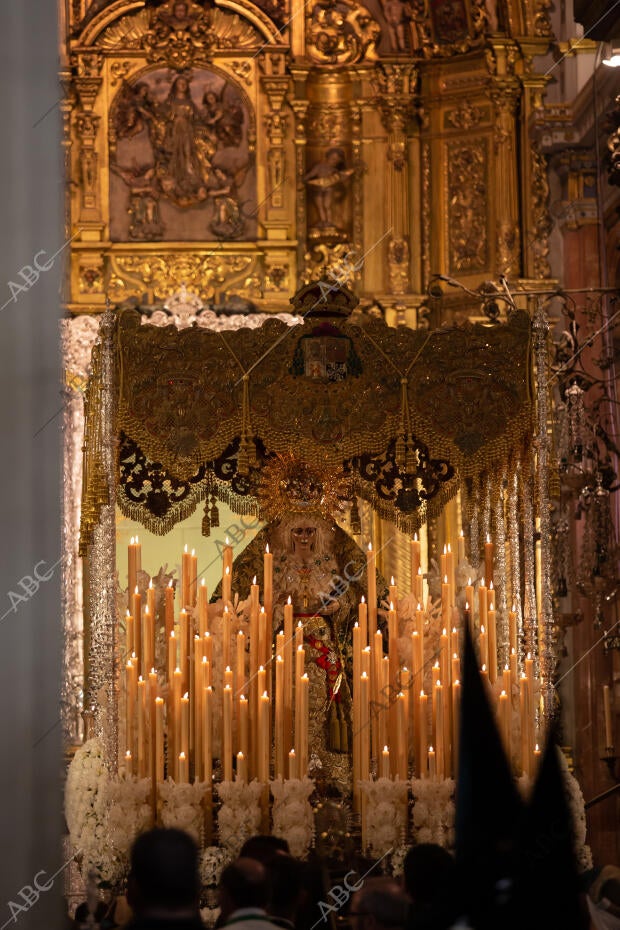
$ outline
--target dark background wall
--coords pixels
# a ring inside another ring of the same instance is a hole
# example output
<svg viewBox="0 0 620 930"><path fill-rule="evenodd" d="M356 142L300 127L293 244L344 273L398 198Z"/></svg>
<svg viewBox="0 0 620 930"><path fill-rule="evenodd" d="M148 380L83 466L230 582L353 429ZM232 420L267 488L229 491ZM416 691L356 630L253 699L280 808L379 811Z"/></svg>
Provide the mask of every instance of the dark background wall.
<svg viewBox="0 0 620 930"><path fill-rule="evenodd" d="M63 865L61 803L62 758L58 707L61 639L59 570L60 548L60 415L46 423L61 406L58 337L61 267L66 252L59 253L47 271L36 271L35 257L42 268L63 245L58 66L57 3L38 0L6 0L0 6L0 238L0 500L0 928L12 917L9 901L28 909L15 914L19 928L63 928L61 897L64 873L58 874L47 892L28 891L38 872L38 885L45 885ZM50 580L29 582L40 562L37 574Z"/></svg>

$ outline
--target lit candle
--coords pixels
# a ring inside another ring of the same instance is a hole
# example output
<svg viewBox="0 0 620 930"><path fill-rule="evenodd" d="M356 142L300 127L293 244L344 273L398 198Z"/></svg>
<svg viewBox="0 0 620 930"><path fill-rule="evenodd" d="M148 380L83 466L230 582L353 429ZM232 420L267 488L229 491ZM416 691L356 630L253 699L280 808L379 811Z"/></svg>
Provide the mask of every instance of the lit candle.
<svg viewBox="0 0 620 930"><path fill-rule="evenodd" d="M503 678L503 687L508 697L509 704L511 703L512 689L512 678L510 668L508 664L504 665Z"/></svg>
<svg viewBox="0 0 620 930"><path fill-rule="evenodd" d="M453 681L452 686L452 728L453 750L452 755L453 759L454 777L456 777L457 773L459 738L461 690L460 682L458 679Z"/></svg>
<svg viewBox="0 0 620 930"><path fill-rule="evenodd" d="M428 773L431 778L434 778L436 775L436 755L432 745L428 748Z"/></svg>
<svg viewBox="0 0 620 930"><path fill-rule="evenodd" d="M370 685L369 678L366 672L363 670L359 680L360 694L360 778L365 781L369 780L370 762L370 728L369 705L369 689Z"/></svg>
<svg viewBox="0 0 620 930"><path fill-rule="evenodd" d="M222 564L222 597L225 603L231 600L232 584L233 556L233 550L228 537L226 535L222 555L223 559Z"/></svg>
<svg viewBox="0 0 620 930"><path fill-rule="evenodd" d="M260 695L259 704L258 729L258 743L257 747L258 759L257 775L259 782L267 783L269 779L269 752L270 748L269 731L269 717L270 705L268 693L265 691Z"/></svg>
<svg viewBox="0 0 620 930"><path fill-rule="evenodd" d="M449 664L450 660L449 653L449 642L446 629L444 628L440 636L439 674L440 679L447 684L449 684ZM436 740L436 744L438 744L439 740Z"/></svg>
<svg viewBox="0 0 620 930"><path fill-rule="evenodd" d="M172 681L174 670L177 666L178 659L177 654L177 641L174 628L170 633L167 643L167 670L169 683L173 682Z"/></svg>
<svg viewBox="0 0 620 930"><path fill-rule="evenodd" d="M365 648L368 644L368 608L364 596L362 595L358 610L358 621L360 630L361 648Z"/></svg>
<svg viewBox="0 0 620 930"><path fill-rule="evenodd" d="M394 576L391 576L391 582L389 586L389 600L391 604L392 609L395 609L398 601L398 589L395 580Z"/></svg>
<svg viewBox="0 0 620 930"><path fill-rule="evenodd" d="M416 600L420 605L424 603L424 578L421 567L419 567L415 576L414 583L415 581L415 588L414 592Z"/></svg>
<svg viewBox="0 0 620 930"><path fill-rule="evenodd" d="M415 579L420 569L421 545L417 533L414 533L414 537L411 541L411 575L412 579Z"/></svg>
<svg viewBox="0 0 620 930"><path fill-rule="evenodd" d="M185 752L181 752L178 757L178 783L188 783L189 779L189 770L188 759Z"/></svg>
<svg viewBox="0 0 620 930"><path fill-rule="evenodd" d="M181 752L185 754L189 758L189 695L187 691L182 697L180 702L181 706L181 743L180 741Z"/></svg>
<svg viewBox="0 0 620 930"><path fill-rule="evenodd" d="M479 582L478 593L479 617L479 625L488 628L487 609L487 589L485 585L485 579L483 578Z"/></svg>
<svg viewBox="0 0 620 930"><path fill-rule="evenodd" d="M499 696L499 716L502 735L504 747L509 764L511 759L511 731L510 708L510 704L507 692L503 689Z"/></svg>
<svg viewBox="0 0 620 930"><path fill-rule="evenodd" d="M270 656L271 638L269 629L271 626L271 622L265 608L261 606L258 619L259 635L259 662L265 666L268 664Z"/></svg>
<svg viewBox="0 0 620 930"><path fill-rule="evenodd" d="M537 742L533 752L535 766L538 768L540 763L541 751Z"/></svg>
<svg viewBox="0 0 620 930"><path fill-rule="evenodd" d="M239 629L236 640L236 685L237 693L245 691L247 686L247 681L245 675L245 633Z"/></svg>
<svg viewBox="0 0 620 930"><path fill-rule="evenodd" d="M240 782L247 782L247 760L243 752L239 751L237 754L236 775L236 780Z"/></svg>
<svg viewBox="0 0 620 930"><path fill-rule="evenodd" d="M449 591L449 606L452 607L455 602L455 588L454 565L454 555L451 548L451 544L447 543L446 562L446 574L448 579Z"/></svg>
<svg viewBox="0 0 620 930"><path fill-rule="evenodd" d="M259 605L259 587L257 583L257 576L255 575L252 582L250 589L250 610L256 610L258 613Z"/></svg>
<svg viewBox="0 0 620 930"><path fill-rule="evenodd" d="M441 589L441 605L442 623L447 629L450 619L450 587L447 574L444 574Z"/></svg>
<svg viewBox="0 0 620 930"><path fill-rule="evenodd" d="M372 543L369 542L366 556L367 562L367 575L369 634L369 642L377 629L377 602L376 579L376 562L375 553L372 547Z"/></svg>
<svg viewBox="0 0 620 930"><path fill-rule="evenodd" d="M267 682L267 673L265 668L262 664L258 669L257 682L258 690L259 694L261 694L268 689L266 688Z"/></svg>
<svg viewBox="0 0 620 930"><path fill-rule="evenodd" d="M482 624L480 628L479 641L480 661L482 666L486 668L488 667L488 640L485 626Z"/></svg>
<svg viewBox="0 0 620 930"><path fill-rule="evenodd" d="M222 749L223 781L232 781L232 766L233 758L232 735L233 709L233 697L231 685L227 684L223 690L223 731Z"/></svg>
<svg viewBox="0 0 620 930"><path fill-rule="evenodd" d="M203 779L208 787L208 792L211 788L212 780L212 745L213 713L213 694L211 685L203 689L203 718L204 724L202 748L203 750L203 769L202 773Z"/></svg>
<svg viewBox="0 0 620 930"><path fill-rule="evenodd" d="M516 649L512 648L510 656L510 669L511 673L512 683L516 684L518 680L518 669Z"/></svg>
<svg viewBox="0 0 620 930"><path fill-rule="evenodd" d="M213 645L213 640L210 633L206 632L203 638L203 657L207 659L209 677L208 684L212 685L212 681L213 661L212 657Z"/></svg>
<svg viewBox="0 0 620 930"><path fill-rule="evenodd" d="M138 757L137 774L140 779L146 777L146 753L145 730L145 705L146 683L142 675L140 675L137 682L137 755Z"/></svg>
<svg viewBox="0 0 620 930"><path fill-rule="evenodd" d="M277 655L275 663L275 732L274 736L275 750L275 769L274 776L277 778L284 778L286 773L284 768L285 760L284 697L284 661L282 655Z"/></svg>
<svg viewBox="0 0 620 930"><path fill-rule="evenodd" d="M231 660L230 651L231 653L231 616L227 606L225 606L223 611L222 620L222 662L224 667L230 666Z"/></svg>
<svg viewBox="0 0 620 930"><path fill-rule="evenodd" d="M451 661L451 678L453 682L460 679L460 659L457 653L453 653Z"/></svg>
<svg viewBox="0 0 620 930"><path fill-rule="evenodd" d="M494 547L489 534L487 534L486 541L484 546L485 554L485 576L487 583L490 587L493 581L493 571L494 551Z"/></svg>
<svg viewBox="0 0 620 930"><path fill-rule="evenodd" d="M164 700L159 696L155 698L155 727L156 763L156 781L161 783L164 779Z"/></svg>
<svg viewBox="0 0 620 930"><path fill-rule="evenodd" d="M249 749L249 703L247 698L243 694L239 696L238 709L239 731L239 746L245 757L248 761Z"/></svg>
<svg viewBox="0 0 620 930"><path fill-rule="evenodd" d="M227 604L232 601L232 579L230 566L226 565L223 570L222 589L222 598L224 603Z"/></svg>
<svg viewBox="0 0 620 930"><path fill-rule="evenodd" d="M170 579L168 584L165 589L165 634L166 640L167 642L174 627L174 589L172 579Z"/></svg>
<svg viewBox="0 0 620 930"><path fill-rule="evenodd" d="M497 677L497 644L496 621L496 613L494 608L494 604L490 603L487 614L488 624L488 642L489 664L489 679L491 684L495 684ZM490 586L489 594L492 590Z"/></svg>
<svg viewBox="0 0 620 930"><path fill-rule="evenodd" d="M456 626L453 626L451 631L450 638L450 650L452 654L459 652L459 634ZM466 607L467 610L467 604Z"/></svg>
<svg viewBox="0 0 620 930"><path fill-rule="evenodd" d="M264 606L268 621L271 623L273 608L273 555L269 550L269 545L267 544L265 549L263 567L264 565Z"/></svg>
<svg viewBox="0 0 620 930"><path fill-rule="evenodd" d="M611 708L611 698L610 687L607 685L603 685L603 697L604 719L605 741L605 749L612 751L614 748L614 743ZM609 753L613 756L613 751Z"/></svg>
<svg viewBox="0 0 620 930"><path fill-rule="evenodd" d="M417 736L418 740L417 764L420 777L425 777L426 773L426 759L428 731L428 697L424 691L425 690L421 690L418 699L419 715L418 717L419 723Z"/></svg>
<svg viewBox="0 0 620 930"><path fill-rule="evenodd" d="M288 757L289 779L295 779L298 777L297 774L296 757L295 750L294 748L289 751Z"/></svg>
<svg viewBox="0 0 620 930"><path fill-rule="evenodd" d="M149 579L149 585L147 591L147 607L153 617L155 616L155 591L152 579Z"/></svg>
<svg viewBox="0 0 620 930"><path fill-rule="evenodd" d="M458 559L458 563L460 564L465 561L465 542L464 533L462 528L459 533L458 540L458 553L457 551ZM473 604L473 599L469 602Z"/></svg>
<svg viewBox="0 0 620 930"><path fill-rule="evenodd" d="M298 748L300 778L307 776L308 762L308 721L309 699L309 679L307 674L304 674L300 680L301 688L300 710L301 714L300 721L300 738Z"/></svg>
<svg viewBox="0 0 620 930"><path fill-rule="evenodd" d="M137 670L131 659L126 663L126 712L125 716L126 722L126 746L133 754L135 742L134 725L137 695ZM131 775L131 768L129 772Z"/></svg>
<svg viewBox="0 0 620 930"><path fill-rule="evenodd" d="M398 670L399 666L398 647L398 627L397 614L394 608L395 601L391 601L388 616L388 648L389 690L383 693L393 694L392 689L398 689ZM389 730L388 743L393 747L397 746L399 739L399 732L397 728L397 709L395 701L389 700L388 723ZM395 768L398 760L397 756L393 754L392 764Z"/></svg>
<svg viewBox="0 0 620 930"><path fill-rule="evenodd" d="M154 650L155 644L154 621L154 616L148 604L143 613L143 643L142 670L144 677L154 663Z"/></svg>
<svg viewBox="0 0 620 930"><path fill-rule="evenodd" d="M292 714L293 702L293 609L290 594L284 607L284 648L283 652L284 664L284 707L285 729L285 744L284 751L288 752L292 747L293 733L293 718Z"/></svg>
<svg viewBox="0 0 620 930"><path fill-rule="evenodd" d="M205 579L203 578L198 589L198 610L199 634L202 638L208 629L208 597L206 583Z"/></svg>
<svg viewBox="0 0 620 930"><path fill-rule="evenodd" d="M134 618L134 647L133 651L137 654L138 664L141 669L142 665L142 620L141 597L137 585L134 590L132 601L132 615Z"/></svg>
<svg viewBox="0 0 620 930"><path fill-rule="evenodd" d="M131 537L128 549L128 605L131 609L131 603L133 592L137 589L138 581L138 573L141 569L141 548L138 537Z"/></svg>
<svg viewBox="0 0 620 930"><path fill-rule="evenodd" d="M172 714L174 746L174 752L173 757L175 761L175 771L173 777L177 782L179 777L178 768L178 756L181 750L181 704L182 682L182 674L180 668L177 667L174 671L172 685Z"/></svg>
<svg viewBox="0 0 620 930"><path fill-rule="evenodd" d="M303 625L302 621L299 621L295 631L295 647L296 651L303 647Z"/></svg>
<svg viewBox="0 0 620 930"><path fill-rule="evenodd" d="M398 695L396 701L397 735L397 773L401 782L406 782L408 773L408 748L409 750L405 694L401 691Z"/></svg>
<svg viewBox="0 0 620 930"><path fill-rule="evenodd" d="M189 603L192 607L196 606L197 598L197 556L193 548L190 555L190 578L189 599Z"/></svg>
<svg viewBox="0 0 620 930"><path fill-rule="evenodd" d="M468 577L468 582L465 589L465 597L468 607L465 608L470 610L472 619L473 621L474 605L474 588L472 584L472 579Z"/></svg>
<svg viewBox="0 0 620 930"><path fill-rule="evenodd" d="M128 749L125 754L124 760L125 764L125 773L130 777L133 773L133 765L132 752Z"/></svg>
<svg viewBox="0 0 620 930"><path fill-rule="evenodd" d="M128 609L126 612L126 652L129 657L134 651L134 619Z"/></svg>
<svg viewBox="0 0 620 930"><path fill-rule="evenodd" d="M182 555L181 578L181 609L190 606L191 556L186 543Z"/></svg>
<svg viewBox="0 0 620 930"><path fill-rule="evenodd" d="M189 619L186 609L182 608L179 615L179 667L181 670L183 678L183 689L187 691L188 685L189 635Z"/></svg>
<svg viewBox="0 0 620 930"><path fill-rule="evenodd" d="M389 779L390 777L390 755L387 744L382 751L382 756L381 777Z"/></svg>
<svg viewBox="0 0 620 930"><path fill-rule="evenodd" d="M440 680L436 680L433 690L433 710L435 722L435 739L436 751L437 773L440 778L445 778L445 745L444 722L444 708L443 687Z"/></svg>

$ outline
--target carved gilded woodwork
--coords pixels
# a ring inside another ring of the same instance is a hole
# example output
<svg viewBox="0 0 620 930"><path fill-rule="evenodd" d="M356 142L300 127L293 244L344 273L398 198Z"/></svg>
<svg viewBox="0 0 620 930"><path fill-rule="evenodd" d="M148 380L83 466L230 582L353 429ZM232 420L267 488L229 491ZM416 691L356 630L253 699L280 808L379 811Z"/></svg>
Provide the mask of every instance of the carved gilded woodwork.
<svg viewBox="0 0 620 930"><path fill-rule="evenodd" d="M525 261L529 277L548 274L544 169L534 155L521 166L518 153L531 151L526 122L518 123L514 109L530 113L545 91L533 65L546 46L547 0L502 5L478 0L322 0L307 5L301 0L233 0L145 3L140 0L83 1L72 8L68 49L72 70L65 108L72 122L65 147L72 180L68 234L83 230L72 243L71 309L101 307L107 293L124 297L152 291L141 270L151 262L153 249L160 242L162 263L173 275L169 291L178 286L188 242L194 244L193 282L206 256L224 245L248 267L209 267L203 293L230 294L234 288L279 308L298 283L329 272L346 254L367 255L351 280L362 294L376 294L390 311L389 319L416 319L431 272L459 273L477 284L483 275L504 273L517 278ZM242 110L241 144L225 146L213 128L219 104L227 111ZM175 161L159 141L183 136L184 103L188 158ZM189 77L189 96L170 99ZM135 266L119 268L133 252ZM210 87L219 100L204 101ZM89 253L100 243L97 260Z"/></svg>
<svg viewBox="0 0 620 930"><path fill-rule="evenodd" d="M123 256L114 255L111 260L108 292L111 300L120 303L133 297L142 297L145 293L152 302L164 300L184 285L196 293L204 300L218 298L238 284L240 296L260 296L254 281L257 259L256 253L238 254L216 249L205 254L197 253L167 253L127 255ZM243 289L252 290L252 294L240 295Z"/></svg>

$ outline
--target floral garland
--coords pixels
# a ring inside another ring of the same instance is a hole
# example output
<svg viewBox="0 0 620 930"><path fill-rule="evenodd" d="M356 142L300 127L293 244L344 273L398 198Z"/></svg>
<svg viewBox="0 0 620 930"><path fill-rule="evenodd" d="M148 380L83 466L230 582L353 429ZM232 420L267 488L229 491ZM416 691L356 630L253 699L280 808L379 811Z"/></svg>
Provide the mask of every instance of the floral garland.
<svg viewBox="0 0 620 930"><path fill-rule="evenodd" d="M365 825L365 833L369 840L369 847L371 854L377 857L384 856L402 843L405 836L407 821L407 797L408 783L403 781L380 778L375 781L361 781L360 786L366 798Z"/></svg>
<svg viewBox="0 0 620 930"><path fill-rule="evenodd" d="M220 783L217 787L217 792L222 803L218 816L218 824L220 845L229 853L232 859L237 856L245 840L259 832L261 820L261 801L265 786L255 780L249 783L228 781Z"/></svg>
<svg viewBox="0 0 620 930"><path fill-rule="evenodd" d="M411 784L414 803L412 817L412 832L415 843L435 843L449 850L454 849L455 837L455 805L454 801L455 783L454 779L443 779L428 778L424 779L412 779Z"/></svg>
<svg viewBox="0 0 620 930"><path fill-rule="evenodd" d="M274 799L272 810L273 822L273 834L285 838L288 842L290 850L292 856L302 859L306 858L314 837L314 821L312 807L308 800L314 789L314 782L305 776L303 779L291 779L284 781L280 778L271 781L271 793Z"/></svg>
<svg viewBox="0 0 620 930"><path fill-rule="evenodd" d="M206 792L206 783L176 783L173 779L169 778L159 784L159 794L161 801L160 813L162 825L165 827L183 830L191 835L200 846L202 841L204 816L202 802Z"/></svg>

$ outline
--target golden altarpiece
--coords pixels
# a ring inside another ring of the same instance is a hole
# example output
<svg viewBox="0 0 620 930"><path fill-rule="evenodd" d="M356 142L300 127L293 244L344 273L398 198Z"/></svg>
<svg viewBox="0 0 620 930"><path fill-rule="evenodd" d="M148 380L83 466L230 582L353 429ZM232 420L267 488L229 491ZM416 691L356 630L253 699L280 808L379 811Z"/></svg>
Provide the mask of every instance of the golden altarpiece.
<svg viewBox="0 0 620 930"><path fill-rule="evenodd" d="M204 536L218 524L218 501L266 520L282 524L281 489L294 514L320 496L323 522L345 501L347 535L378 549L356 578L377 624L377 585L396 574L416 626L416 602L437 594L428 649L441 655L454 611L481 610L496 638L488 655L504 734L524 775L536 764L528 738L553 705L553 618L549 571L547 391L534 391L547 378L547 310L527 294L550 295L546 169L534 136L548 78L537 65L552 40L546 0L220 0L216 2L67 0L62 6L67 239L71 239L63 339L66 373L64 624L66 629L64 726L70 742L81 741L81 701L120 768L127 722L114 729L114 750L104 721L131 687L96 661L107 613L132 606L131 550L128 593L118 592L114 556L114 493L122 512L161 536L202 504ZM404 711L396 700L367 748L350 745L341 710L327 712L330 747L353 755L353 773L368 778L359 753L372 757L375 778L408 779L408 756L386 740L421 706L414 695ZM423 505L419 481L386 502L378 485L365 487L363 470L379 453L404 475L431 461L438 490L434 502ZM441 760L410 729L417 776L453 772L455 708L446 706L440 727L433 711L430 733L440 743ZM151 492L166 469L191 489L176 501L167 482L165 506L134 496L139 461L151 470ZM282 571L311 572L300 555L322 524L286 524L294 537ZM244 511L242 482L227 486L226 467L233 457L242 480L263 457L268 466L252 492L260 504ZM362 819L362 845L372 848L372 789L365 802L354 786L351 804ZM234 568L240 598L254 598L250 568L262 571L263 555ZM394 628L397 587L379 593L385 633ZM297 376L313 381L330 414L316 421L308 385L297 393ZM457 701L459 683L450 639L441 676ZM200 593L190 565L180 582L184 599L200 612ZM168 552L148 568L161 584L177 553ZM298 770L276 758L273 775L305 776L303 748ZM167 748L166 774L184 782L184 765ZM191 420L192 404L207 397L211 424ZM171 799L144 796L144 807L158 817ZM519 724L513 737L505 699L512 687ZM192 775L212 782L201 761L194 741ZM265 566L265 609L275 610L270 575ZM227 741L224 709L222 731L213 730L221 759ZM378 646L390 675L401 659ZM217 603L232 602L224 573ZM428 696L442 707L429 666ZM262 756L249 773L268 781ZM241 718L234 710L234 747L240 746ZM347 422L328 452L325 435ZM294 615L309 607L307 582ZM222 783L235 786L224 758ZM461 287L442 295L440 279ZM213 838L212 808L202 828ZM142 665L144 687L155 654ZM77 552L81 518L84 563ZM202 712L191 703L191 727ZM102 318L101 341L90 359ZM223 791L222 809L235 806ZM260 691L252 699L261 714Z"/></svg>

